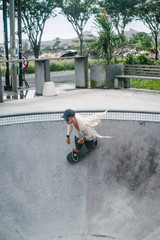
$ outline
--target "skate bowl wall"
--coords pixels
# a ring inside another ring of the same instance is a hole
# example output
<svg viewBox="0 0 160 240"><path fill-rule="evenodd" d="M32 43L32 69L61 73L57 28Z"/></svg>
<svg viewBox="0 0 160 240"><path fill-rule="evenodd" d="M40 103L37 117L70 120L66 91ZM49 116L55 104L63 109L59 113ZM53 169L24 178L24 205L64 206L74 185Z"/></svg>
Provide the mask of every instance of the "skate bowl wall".
<svg viewBox="0 0 160 240"><path fill-rule="evenodd" d="M96 129L100 134L113 136L113 139L99 139L100 146L86 155L83 160L75 164L71 164L67 162L66 157L73 146L73 137L72 135L70 147L66 143L66 125L64 121L57 120L53 121L41 121L18 123L9 123L0 125L0 133L1 137L0 144L0 240L48 240L52 239L73 240L98 240L102 239L129 240L160 240L160 140L160 123L156 121L103 119L101 126Z"/></svg>

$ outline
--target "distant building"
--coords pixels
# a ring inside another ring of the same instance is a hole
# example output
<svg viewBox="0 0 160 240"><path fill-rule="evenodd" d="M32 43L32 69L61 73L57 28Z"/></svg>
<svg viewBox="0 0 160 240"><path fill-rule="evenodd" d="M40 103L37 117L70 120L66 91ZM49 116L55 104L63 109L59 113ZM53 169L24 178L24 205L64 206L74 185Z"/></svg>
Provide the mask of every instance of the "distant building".
<svg viewBox="0 0 160 240"><path fill-rule="evenodd" d="M72 47L72 39L62 39L58 46L58 47L64 49L68 49L71 45Z"/></svg>
<svg viewBox="0 0 160 240"><path fill-rule="evenodd" d="M42 52L45 48L45 47L49 47L53 49L54 48L61 48L65 50L69 48L70 47L78 47L80 44L79 38L77 36L76 38L70 39L61 39L49 41L42 41L41 44L41 48ZM83 33L84 39L83 44L86 45L96 39L96 38L90 31L86 31Z"/></svg>
<svg viewBox="0 0 160 240"><path fill-rule="evenodd" d="M94 41L96 38L90 31L85 31L83 34L83 44L86 45ZM73 39L72 38L73 46L75 43L78 47L80 43L80 42L78 37L77 37Z"/></svg>
<svg viewBox="0 0 160 240"><path fill-rule="evenodd" d="M51 40L49 41L41 41L41 50L43 50L47 47L53 48L53 45L56 44L57 40Z"/></svg>

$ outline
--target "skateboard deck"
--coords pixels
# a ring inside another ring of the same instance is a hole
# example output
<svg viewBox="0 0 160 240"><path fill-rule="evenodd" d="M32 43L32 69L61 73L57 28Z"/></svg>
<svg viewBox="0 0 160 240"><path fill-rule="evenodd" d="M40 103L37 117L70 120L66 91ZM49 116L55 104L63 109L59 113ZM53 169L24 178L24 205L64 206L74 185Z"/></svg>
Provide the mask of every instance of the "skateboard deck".
<svg viewBox="0 0 160 240"><path fill-rule="evenodd" d="M72 155L72 150L67 156L67 158L68 162L73 163L77 163L78 162L85 157L86 154L91 152L96 148L91 149L93 150L88 151L88 149L84 146L83 145L82 149L78 154L78 160L76 161L73 160Z"/></svg>

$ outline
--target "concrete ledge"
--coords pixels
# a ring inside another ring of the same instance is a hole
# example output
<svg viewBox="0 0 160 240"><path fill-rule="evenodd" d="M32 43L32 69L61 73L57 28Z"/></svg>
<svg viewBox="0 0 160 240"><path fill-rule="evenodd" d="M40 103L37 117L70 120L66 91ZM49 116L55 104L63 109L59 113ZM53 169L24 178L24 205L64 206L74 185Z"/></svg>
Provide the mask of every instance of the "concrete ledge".
<svg viewBox="0 0 160 240"><path fill-rule="evenodd" d="M113 64L109 65L92 65L90 69L90 79L95 82L95 87L101 88L106 87L108 89L113 89L114 87L114 81L115 75L122 74L123 66L122 64Z"/></svg>
<svg viewBox="0 0 160 240"><path fill-rule="evenodd" d="M80 56L82 57L75 58L75 78L76 88L88 88L88 56Z"/></svg>
<svg viewBox="0 0 160 240"><path fill-rule="evenodd" d="M55 86L53 82L46 82L44 83L43 92L43 96L56 96L57 95Z"/></svg>
<svg viewBox="0 0 160 240"><path fill-rule="evenodd" d="M50 82L50 65L49 60L40 60L35 62L35 83L36 95L42 95L43 91L44 83L46 82Z"/></svg>

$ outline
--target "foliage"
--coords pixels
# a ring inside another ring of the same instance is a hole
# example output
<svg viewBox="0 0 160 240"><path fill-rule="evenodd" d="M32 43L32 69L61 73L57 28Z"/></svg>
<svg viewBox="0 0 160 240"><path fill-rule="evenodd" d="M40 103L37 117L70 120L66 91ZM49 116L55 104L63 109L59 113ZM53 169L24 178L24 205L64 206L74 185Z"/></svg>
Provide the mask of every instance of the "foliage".
<svg viewBox="0 0 160 240"><path fill-rule="evenodd" d="M124 32L126 25L132 21L134 17L135 11L135 7L139 2L139 0L111 0L100 0L99 3L99 4L101 8L106 10L108 14L111 18L114 25L121 40L122 56L123 56L124 38ZM141 0L143 1L145 0Z"/></svg>
<svg viewBox="0 0 160 240"><path fill-rule="evenodd" d="M147 33L143 32L140 32L136 34L132 34L134 35L130 38L129 43L130 44L134 45L137 50L147 50L151 49L153 43L152 39Z"/></svg>
<svg viewBox="0 0 160 240"><path fill-rule="evenodd" d="M110 21L108 16L107 16L106 12L103 13L105 14L96 16L95 23L96 27L97 25L98 29L100 29L98 33L98 37L96 41L94 42L93 47L97 52L100 58L105 58L107 63L107 64L111 64L112 54L113 56L114 39L114 35L111 21Z"/></svg>
<svg viewBox="0 0 160 240"><path fill-rule="evenodd" d="M156 90L160 90L160 81L153 80L137 79L131 79L130 82L130 87L132 88L145 89Z"/></svg>
<svg viewBox="0 0 160 240"><path fill-rule="evenodd" d="M2 0L0 0L0 10L4 9L3 8Z"/></svg>
<svg viewBox="0 0 160 240"><path fill-rule="evenodd" d="M154 62L156 66L157 65L160 65L160 60L158 60Z"/></svg>
<svg viewBox="0 0 160 240"><path fill-rule="evenodd" d="M155 63L151 60L152 59L148 57L144 54L139 54L139 55L135 57L135 62L136 60L137 64L144 65L152 65Z"/></svg>
<svg viewBox="0 0 160 240"><path fill-rule="evenodd" d="M97 58L99 59L89 59L88 62L88 67L90 68L91 65L105 65L106 63L106 59L101 59ZM121 61L116 59L115 57L115 59L113 58L111 62L111 64L120 64L121 62Z"/></svg>
<svg viewBox="0 0 160 240"><path fill-rule="evenodd" d="M41 40L46 21L47 19L51 17L55 17L57 15L53 11L58 5L58 0L40 0L42 1L36 0L21 0L22 8L21 14L24 26L23 31L27 34L32 48L34 52L35 57L38 58L39 56Z"/></svg>
<svg viewBox="0 0 160 240"><path fill-rule="evenodd" d="M35 67L32 65L28 65L28 66L24 71L25 74L30 74L35 73Z"/></svg>
<svg viewBox="0 0 160 240"><path fill-rule="evenodd" d="M61 60L57 61L54 61L50 62L50 71L52 72L59 71L74 70L74 60ZM30 65L25 69L25 73L27 74L34 73L35 71L35 67L31 65Z"/></svg>
<svg viewBox="0 0 160 240"><path fill-rule="evenodd" d="M4 47L0 46L0 53L3 53L4 51Z"/></svg>
<svg viewBox="0 0 160 240"><path fill-rule="evenodd" d="M160 12L159 1L155 0L149 0L148 2L147 0L145 4L140 4L142 5L137 8L138 15L138 19L142 21L143 21L144 25L146 25L151 31L152 36L155 42L155 50L156 48L155 60L158 60L158 36L160 29Z"/></svg>
<svg viewBox="0 0 160 240"><path fill-rule="evenodd" d="M90 59L88 62L89 69L91 65L105 65L106 64L106 60L104 59Z"/></svg>
<svg viewBox="0 0 160 240"><path fill-rule="evenodd" d="M93 13L94 9L94 6L96 2L95 0L62 0L62 2L60 5L62 12L66 17L69 22L71 23L73 28L77 34L80 41L80 53L82 56L83 34L83 30L88 20Z"/></svg>
<svg viewBox="0 0 160 240"><path fill-rule="evenodd" d="M134 57L132 54L128 53L126 57L123 59L123 63L126 64L132 64L147 65L154 65L154 61L150 60L152 59L148 57L144 54L139 54L138 56Z"/></svg>
<svg viewBox="0 0 160 240"><path fill-rule="evenodd" d="M1 70L1 76L5 76L5 69L3 67Z"/></svg>
<svg viewBox="0 0 160 240"><path fill-rule="evenodd" d="M123 63L126 64L136 64L135 61L134 55L129 53L128 53L124 59L123 57Z"/></svg>
<svg viewBox="0 0 160 240"><path fill-rule="evenodd" d="M119 35L115 35L114 38L114 44L115 48L121 48L121 37L120 39ZM128 40L126 36L124 36L123 40L123 44L126 45L128 44Z"/></svg>
<svg viewBox="0 0 160 240"><path fill-rule="evenodd" d="M54 61L55 62L51 62L50 66L50 70L51 72L58 71L74 70L74 61L72 60L60 60L56 62Z"/></svg>

